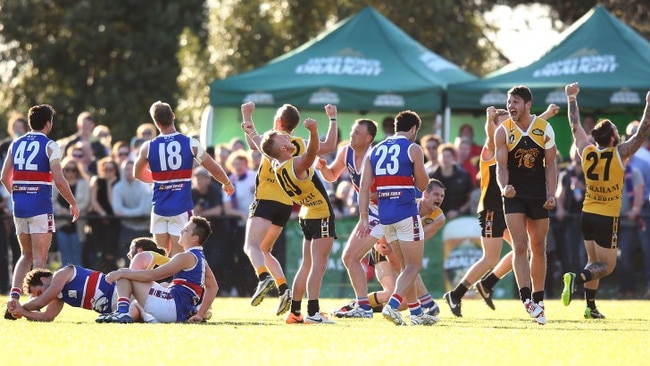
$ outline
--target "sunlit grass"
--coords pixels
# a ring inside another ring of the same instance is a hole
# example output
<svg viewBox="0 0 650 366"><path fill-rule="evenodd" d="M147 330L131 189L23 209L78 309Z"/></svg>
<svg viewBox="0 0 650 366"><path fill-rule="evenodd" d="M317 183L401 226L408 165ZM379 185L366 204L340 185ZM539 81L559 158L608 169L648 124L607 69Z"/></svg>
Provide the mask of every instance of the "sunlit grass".
<svg viewBox="0 0 650 366"><path fill-rule="evenodd" d="M519 301L499 299L493 312L479 300L464 300L463 305L463 318L453 318L445 303L438 300L442 308L441 321L433 327L396 327L377 314L370 320L338 320L336 325L286 325L281 317L275 317L276 298L268 298L258 307L250 307L248 299L220 298L213 305L213 318L206 324L139 324L123 325L94 323L95 313L66 306L60 316L52 323L34 323L23 320L2 322L0 340L7 365L115 365L119 364L152 365L256 365L260 364L317 365L391 364L396 365L431 363L438 365L569 364L581 365L644 364L650 355L647 343L650 338L650 302L603 300L598 302L600 310L608 317L604 320L586 320L582 317L584 302L577 300L566 308L557 300L546 301L547 326L539 326L528 317ZM323 299L321 303L322 310L331 310L348 302L340 299Z"/></svg>

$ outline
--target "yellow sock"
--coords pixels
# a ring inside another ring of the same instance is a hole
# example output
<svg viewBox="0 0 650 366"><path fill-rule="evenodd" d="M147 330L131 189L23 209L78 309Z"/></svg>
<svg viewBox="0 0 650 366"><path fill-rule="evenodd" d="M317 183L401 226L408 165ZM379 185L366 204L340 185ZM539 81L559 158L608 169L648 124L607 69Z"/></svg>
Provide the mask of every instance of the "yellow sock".
<svg viewBox="0 0 650 366"><path fill-rule="evenodd" d="M287 283L286 278L282 277L280 278L275 280L276 284L276 285L278 288L283 285Z"/></svg>
<svg viewBox="0 0 650 366"><path fill-rule="evenodd" d="M372 292L368 294L368 296L369 302L371 307L374 308L378 306L380 306L383 304L379 303L379 302L377 298L377 294L376 292Z"/></svg>
<svg viewBox="0 0 650 366"><path fill-rule="evenodd" d="M264 274L268 274L269 271L268 271L267 267L263 266L256 268L256 273L258 278L260 278L260 276Z"/></svg>

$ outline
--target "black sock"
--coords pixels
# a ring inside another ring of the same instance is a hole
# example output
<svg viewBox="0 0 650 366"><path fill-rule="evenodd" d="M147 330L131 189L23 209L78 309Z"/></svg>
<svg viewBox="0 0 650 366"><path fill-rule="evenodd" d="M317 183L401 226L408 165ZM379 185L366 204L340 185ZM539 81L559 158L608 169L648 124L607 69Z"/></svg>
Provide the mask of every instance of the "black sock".
<svg viewBox="0 0 650 366"><path fill-rule="evenodd" d="M308 300L307 311L308 309L308 314L309 316L313 316L314 315L320 311L319 302L318 298L314 300Z"/></svg>
<svg viewBox="0 0 650 366"><path fill-rule="evenodd" d="M459 283L456 287L451 293L452 299L456 301L456 302L460 300L468 290L468 289L463 283Z"/></svg>
<svg viewBox="0 0 650 366"><path fill-rule="evenodd" d="M298 301L292 300L291 305L290 312L296 315L300 315L301 313L301 301Z"/></svg>
<svg viewBox="0 0 650 366"><path fill-rule="evenodd" d="M585 287L585 298L587 306L591 309L596 309L595 301L597 289L586 289Z"/></svg>
<svg viewBox="0 0 650 366"><path fill-rule="evenodd" d="M533 292L532 294L532 298L535 303L538 303L544 300L544 291L540 291L536 292Z"/></svg>
<svg viewBox="0 0 650 366"><path fill-rule="evenodd" d="M283 284L279 286L278 291L280 294L284 294L285 291L288 290L288 286L285 282L285 284Z"/></svg>
<svg viewBox="0 0 650 366"><path fill-rule="evenodd" d="M524 287L519 289L520 297L521 301L524 302L529 299L531 299L531 289L528 287Z"/></svg>
<svg viewBox="0 0 650 366"><path fill-rule="evenodd" d="M484 278L481 282L486 289L491 290L500 279L492 272L488 275L488 276Z"/></svg>
<svg viewBox="0 0 650 366"><path fill-rule="evenodd" d="M270 275L268 272L262 272L258 275L259 281L262 281L271 276Z"/></svg>

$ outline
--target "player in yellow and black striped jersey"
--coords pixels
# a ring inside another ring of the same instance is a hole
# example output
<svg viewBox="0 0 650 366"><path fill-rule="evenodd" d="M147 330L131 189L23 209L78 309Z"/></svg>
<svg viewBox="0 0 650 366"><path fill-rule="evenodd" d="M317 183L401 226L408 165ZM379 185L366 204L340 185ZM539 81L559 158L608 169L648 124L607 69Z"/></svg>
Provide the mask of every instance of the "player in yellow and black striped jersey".
<svg viewBox="0 0 650 366"><path fill-rule="evenodd" d="M287 323L332 323L320 310L319 300L320 288L333 242L336 237L334 215L328 196L319 177L315 175L313 166L318 150L318 132L316 120L308 118L304 123L310 134L309 143L305 154L294 157L295 147L287 136L273 131L265 133L260 144L262 152L275 160L273 165L278 183L294 203L302 205L299 215L299 222L304 235L303 246L303 258L294 280L292 292L294 296L290 308L290 312L287 318ZM308 296L307 316L303 318L301 314L301 300L306 291Z"/></svg>
<svg viewBox="0 0 650 366"><path fill-rule="evenodd" d="M507 229L503 209L503 203L496 177L496 160L494 140L494 130L508 118L508 111L491 106L486 109L486 117L485 128L487 138L480 156L480 196L477 210L479 222L481 229L481 240L483 252L483 256L468 269L461 280L450 294L452 304L458 305L451 310L457 316L461 316L461 299L475 283L477 292L481 295L488 306L494 311L495 307L492 298L492 289L499 280L512 270L512 250L499 260L504 238L509 244L511 240ZM545 112L541 114L540 118L545 120L554 116L558 113L559 107L551 103Z"/></svg>
<svg viewBox="0 0 650 366"><path fill-rule="evenodd" d="M555 207L555 193L557 186L556 148L553 128L548 122L531 114L532 96L530 89L524 86L515 86L508 91L507 108L510 117L499 126L495 133L495 147L497 163L497 179L503 198L505 218L512 239L513 249L513 268L521 299L529 315L539 324L546 324L543 305L546 274L546 237L549 225L549 210Z"/></svg>
<svg viewBox="0 0 650 366"><path fill-rule="evenodd" d="M645 110L636 133L628 140L619 144L620 138L616 125L607 119L600 120L591 132L591 136L597 145L592 143L581 125L577 101L577 96L580 90L578 83L573 83L565 87L569 107L568 114L575 144L582 160L582 166L585 177L586 187L581 225L587 256L587 265L578 273L568 272L563 275L564 288L562 294L563 305L569 305L577 283L584 283L586 306L584 318L605 318L597 309L595 302L599 279L612 273L616 265L618 241L618 226L624 181L625 165L650 135L650 92L647 93Z"/></svg>
<svg viewBox="0 0 650 366"><path fill-rule="evenodd" d="M276 311L277 316L288 311L291 299L291 294L281 265L271 252L276 241L290 217L293 205L292 201L278 184L271 161L267 156L263 156L256 180L255 198L249 210L249 217L247 222L244 249L256 272L259 282L251 300L251 305L256 306L260 304L266 294L276 283L280 296L280 302ZM291 134L300 122L300 114L294 106L286 104L278 109L274 118L274 131L285 136L295 148L293 152L294 156L301 156L306 150L306 141ZM252 116L255 106L251 101L241 106L243 120L242 128L246 134L247 141L251 149L258 149L261 138L257 133L253 124ZM325 105L325 111L330 119L330 123L326 138L322 143L318 141L318 154L324 154L335 150L337 137L336 121L337 113L336 107L332 105Z"/></svg>
<svg viewBox="0 0 650 366"><path fill-rule="evenodd" d="M164 249L157 246L153 238L145 237L140 237L132 239L127 257L131 262L128 268L135 269L154 269L170 261L171 260Z"/></svg>

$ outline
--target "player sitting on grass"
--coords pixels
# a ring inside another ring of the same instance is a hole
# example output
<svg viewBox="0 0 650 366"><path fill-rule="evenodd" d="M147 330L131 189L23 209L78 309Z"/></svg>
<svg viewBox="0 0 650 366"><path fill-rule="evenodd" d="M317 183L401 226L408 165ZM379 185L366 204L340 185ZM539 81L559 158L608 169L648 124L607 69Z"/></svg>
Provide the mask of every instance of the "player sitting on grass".
<svg viewBox="0 0 650 366"><path fill-rule="evenodd" d="M177 254L167 263L155 269L143 270L122 269L109 273L105 279L110 283L116 283L116 290L118 294L117 311L104 321L111 323L130 323L134 321L128 310L132 295L144 311L161 323L180 322L202 322L217 293L218 286L215 278L205 259L202 245L212 232L209 222L205 218L193 215L181 231L180 243L185 251ZM172 285L165 287L153 281L165 278L173 275ZM205 300L196 308L203 296Z"/></svg>

